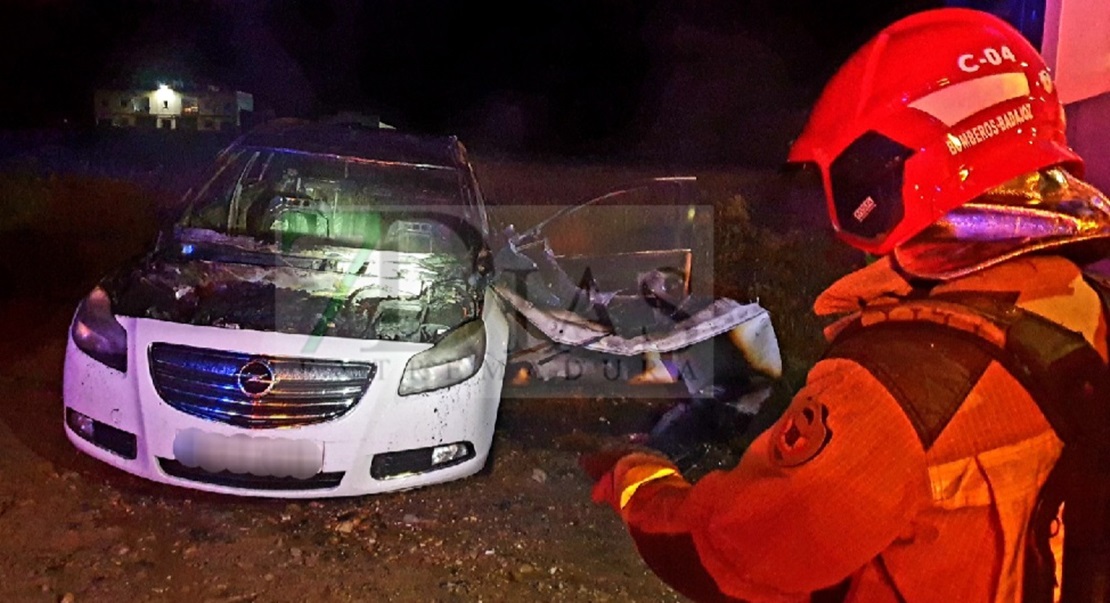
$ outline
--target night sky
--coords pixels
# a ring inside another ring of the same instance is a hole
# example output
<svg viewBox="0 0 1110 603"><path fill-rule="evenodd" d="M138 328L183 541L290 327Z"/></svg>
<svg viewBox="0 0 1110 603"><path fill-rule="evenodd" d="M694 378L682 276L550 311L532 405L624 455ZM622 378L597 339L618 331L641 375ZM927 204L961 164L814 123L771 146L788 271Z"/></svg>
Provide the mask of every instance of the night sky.
<svg viewBox="0 0 1110 603"><path fill-rule="evenodd" d="M92 92L97 86L165 81L220 84L254 93L258 115L315 117L343 110L362 111L403 129L458 134L473 144L513 152L632 155L705 160L777 161L827 77L852 50L886 24L910 12L944 4L927 0L836 2L821 0L538 0L510 3L412 0L7 0L5 18L0 23L0 128L88 127L92 120Z"/></svg>

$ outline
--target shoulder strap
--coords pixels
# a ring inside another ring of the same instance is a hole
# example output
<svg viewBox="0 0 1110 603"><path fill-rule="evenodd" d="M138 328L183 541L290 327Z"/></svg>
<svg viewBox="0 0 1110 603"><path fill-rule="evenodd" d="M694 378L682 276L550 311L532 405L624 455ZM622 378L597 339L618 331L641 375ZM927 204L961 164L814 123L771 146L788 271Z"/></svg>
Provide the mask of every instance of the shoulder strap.
<svg viewBox="0 0 1110 603"><path fill-rule="evenodd" d="M979 293L952 293L863 311L856 322L845 327L831 343L824 357L840 357L855 360L886 385L915 424L924 445L930 447L964 398L951 399L971 389L991 360L997 361L1030 392L1050 423L1065 442L1110 442L1110 426L1105 418L1106 405L1095 403L1099 392L1110 392L1107 368L1098 353L1083 336L1034 313L1019 308L1004 296ZM914 417L935 417L924 425ZM946 391L949 395L939 395L938 389Z"/></svg>
<svg viewBox="0 0 1110 603"><path fill-rule="evenodd" d="M908 320L878 323L846 329L825 352L825 358L841 358L851 360L863 367L884 386L900 406L914 428L924 448L930 449L975 384L994 358L972 334L935 323Z"/></svg>
<svg viewBox="0 0 1110 603"><path fill-rule="evenodd" d="M1064 455L1058 465L1059 477L1047 484L1042 496L1047 494L1066 501L1064 516L1065 527L1063 577L1061 596L1062 603L1081 602L1110 603L1110 371L1103 367L1094 383L1093 399L1082 405L1090 408L1081 415L1090 423L1078 431L1079 441L1074 444L1066 440ZM1104 316L1110 316L1110 280L1102 274L1085 270L1083 274L1102 300Z"/></svg>
<svg viewBox="0 0 1110 603"><path fill-rule="evenodd" d="M1048 539L1061 501L1068 500L1063 600L1110 603L1110 371L1096 350L1080 334L1014 305L1013 300L987 294L964 293L939 295L863 312L857 321L841 330L824 356L852 359L873 374L894 396L914 426L926 450L933 444L991 361L997 361L1029 391L1047 420L1065 443L1065 452L1039 496L1029 525L1024 592L1024 602L1051 602L1055 575ZM1110 286L1095 286L1104 302L1110 309Z"/></svg>

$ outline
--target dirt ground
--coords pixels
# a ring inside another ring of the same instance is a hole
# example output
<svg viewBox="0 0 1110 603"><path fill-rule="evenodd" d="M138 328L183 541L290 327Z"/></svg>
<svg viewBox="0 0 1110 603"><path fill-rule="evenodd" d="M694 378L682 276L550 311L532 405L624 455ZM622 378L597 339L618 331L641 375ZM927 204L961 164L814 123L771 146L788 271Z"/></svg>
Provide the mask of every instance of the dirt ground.
<svg viewBox="0 0 1110 603"><path fill-rule="evenodd" d="M15 289L0 297L0 491L0 601L368 601L431 602L565 601L569 602L684 601L647 570L614 513L589 501L589 483L576 464L577 456L604 437L629 429L628 417L645 417L660 401L592 395L573 399L530 396L504 400L490 464L477 476L413 491L367 497L294 502L210 495L146 482L78 454L65 438L62 427L61 374L67 324L78 298L125 249L136 249L136 235L102 230L98 240L75 240L59 225L55 239L63 246L4 248L7 257L47 258L28 264ZM728 180L717 183L720 214L715 234L719 295L758 300L773 312L789 375L798 375L807 358L798 352L818 330L804 318L811 298L830 279L814 272L812 240L759 234ZM579 200L644 174L552 169L522 173L522 166L496 165L484 170L487 197L511 203ZM731 466L741 449L734 444L713 449L697 471ZM51 179L31 183L64 207L68 180ZM771 222L783 219L784 206L775 205L762 217ZM24 234L31 242L41 236L37 229ZM76 180L74 191L92 191Z"/></svg>
<svg viewBox="0 0 1110 603"><path fill-rule="evenodd" d="M367 601L428 602L563 601L682 601L644 568L613 512L589 503L589 484L576 465L577 453L606 430L567 427L592 415L599 424L616 402L583 405L554 401L578 416L563 421L515 421L517 429L500 426L491 463L483 473L467 479L408 492L367 497L294 502L212 495L144 482L78 454L65 439L61 426L61 363L70 308L57 303L26 300L8 302L3 309L3 357L20 359L4 367L0 386L0 601ZM546 400L531 398L505 402L505 422L519 415L539 416L530 409Z"/></svg>

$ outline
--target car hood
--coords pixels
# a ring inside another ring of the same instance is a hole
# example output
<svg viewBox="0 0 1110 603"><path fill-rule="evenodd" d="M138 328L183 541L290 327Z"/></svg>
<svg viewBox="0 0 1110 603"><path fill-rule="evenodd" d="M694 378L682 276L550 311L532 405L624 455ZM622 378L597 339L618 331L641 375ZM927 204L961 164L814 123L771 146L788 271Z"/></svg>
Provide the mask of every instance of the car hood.
<svg viewBox="0 0 1110 603"><path fill-rule="evenodd" d="M206 326L338 337L435 343L450 329L480 314L482 282L470 268L453 256L362 250L341 264L329 264L325 270L283 265L281 256L269 256L266 261L257 262L190 259L174 253L156 252L106 278L101 285L109 294L114 314Z"/></svg>

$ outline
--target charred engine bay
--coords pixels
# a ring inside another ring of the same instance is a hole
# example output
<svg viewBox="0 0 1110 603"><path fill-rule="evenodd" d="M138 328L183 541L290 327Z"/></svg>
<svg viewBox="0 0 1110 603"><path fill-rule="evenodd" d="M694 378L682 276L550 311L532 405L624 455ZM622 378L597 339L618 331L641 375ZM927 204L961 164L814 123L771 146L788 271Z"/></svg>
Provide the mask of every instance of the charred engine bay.
<svg viewBox="0 0 1110 603"><path fill-rule="evenodd" d="M348 272L198 260L184 260L163 254L154 254L106 278L101 285L109 293L115 314L187 324L297 334L426 343L435 343L446 331L480 314L482 288L473 274L453 256L394 257L392 262L377 261L377 266L391 262L391 269Z"/></svg>

